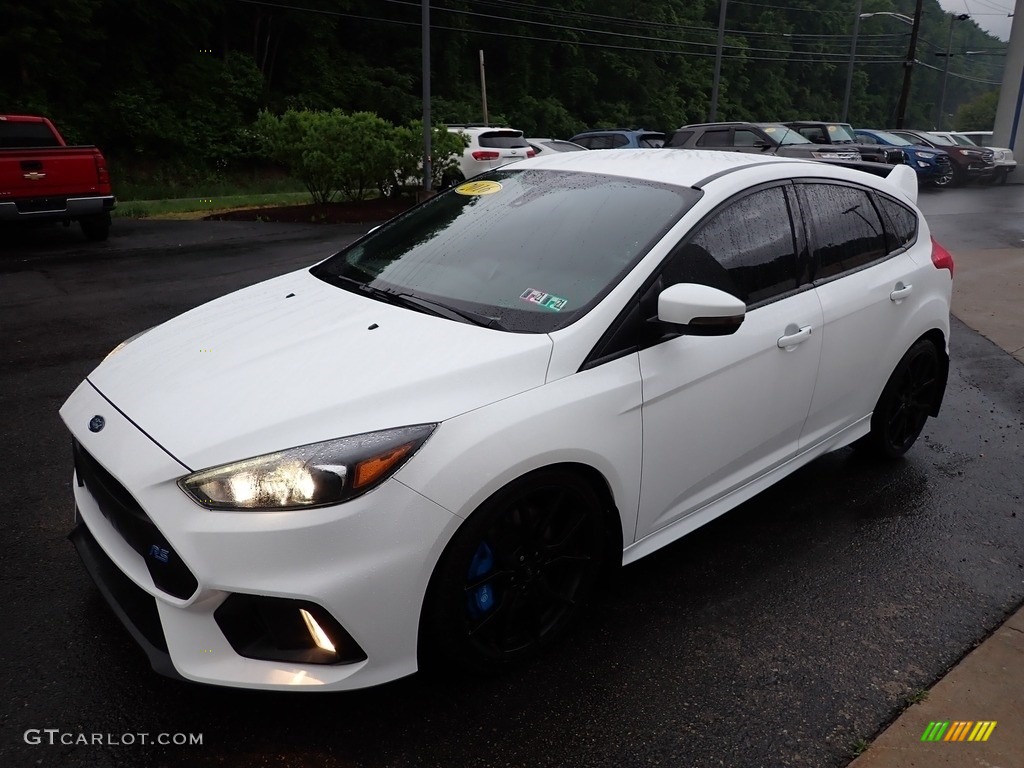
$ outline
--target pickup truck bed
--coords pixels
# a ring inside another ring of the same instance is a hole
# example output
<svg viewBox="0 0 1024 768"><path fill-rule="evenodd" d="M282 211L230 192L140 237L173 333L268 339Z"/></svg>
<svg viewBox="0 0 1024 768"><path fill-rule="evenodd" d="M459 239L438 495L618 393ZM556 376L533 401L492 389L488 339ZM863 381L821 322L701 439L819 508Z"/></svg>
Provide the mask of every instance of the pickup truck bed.
<svg viewBox="0 0 1024 768"><path fill-rule="evenodd" d="M95 240L106 240L110 225L110 212L116 205L104 157L98 148L91 146L67 146L60 135L48 120L37 117L0 115L0 222L60 221L66 224L78 220L86 237Z"/></svg>

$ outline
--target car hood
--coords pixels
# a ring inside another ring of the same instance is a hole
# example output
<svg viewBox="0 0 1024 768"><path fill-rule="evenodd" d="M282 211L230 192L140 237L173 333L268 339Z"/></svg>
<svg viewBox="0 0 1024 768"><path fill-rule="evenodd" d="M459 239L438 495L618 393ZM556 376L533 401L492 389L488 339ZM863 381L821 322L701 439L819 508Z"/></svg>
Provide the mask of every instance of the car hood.
<svg viewBox="0 0 1024 768"><path fill-rule="evenodd" d="M247 288L199 307L154 328L111 355L87 378L110 402L185 466L197 469L308 443L415 423L438 422L543 384L553 343L545 334L517 334L488 329L393 306L329 285L303 270Z"/></svg>

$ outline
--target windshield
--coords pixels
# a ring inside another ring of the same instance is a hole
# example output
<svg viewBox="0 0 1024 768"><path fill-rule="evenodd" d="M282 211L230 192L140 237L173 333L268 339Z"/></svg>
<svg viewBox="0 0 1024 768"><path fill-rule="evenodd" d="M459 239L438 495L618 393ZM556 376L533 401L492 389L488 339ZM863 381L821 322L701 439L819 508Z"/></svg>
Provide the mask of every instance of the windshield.
<svg viewBox="0 0 1024 768"><path fill-rule="evenodd" d="M926 136L936 144L947 146L956 146L956 142L955 142L943 135L931 133L927 133Z"/></svg>
<svg viewBox="0 0 1024 768"><path fill-rule="evenodd" d="M957 144L962 146L973 147L979 146L968 137L957 134L949 134L949 138L950 138Z"/></svg>
<svg viewBox="0 0 1024 768"><path fill-rule="evenodd" d="M434 198L386 224L312 269L312 274L339 287L399 303L441 307L483 325L518 332L548 332L567 325L588 310L614 286L701 196L697 190L628 178L565 171L500 169L480 176Z"/></svg>
<svg viewBox="0 0 1024 768"><path fill-rule="evenodd" d="M876 131L871 134L884 141L896 146L912 146L912 143L904 138L888 132L882 131Z"/></svg>
<svg viewBox="0 0 1024 768"><path fill-rule="evenodd" d="M795 144L810 144L812 142L803 136L796 130L787 126L779 124L761 124L762 129L775 141L782 145Z"/></svg>

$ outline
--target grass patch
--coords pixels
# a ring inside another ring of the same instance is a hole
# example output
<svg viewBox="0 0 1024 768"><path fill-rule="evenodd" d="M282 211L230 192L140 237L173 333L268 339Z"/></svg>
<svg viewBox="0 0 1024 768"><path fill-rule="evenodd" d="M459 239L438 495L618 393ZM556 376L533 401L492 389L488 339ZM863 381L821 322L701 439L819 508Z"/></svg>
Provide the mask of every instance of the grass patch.
<svg viewBox="0 0 1024 768"><path fill-rule="evenodd" d="M857 757L863 754L867 750L870 745L870 742L864 739L858 739L850 745L849 752L852 757Z"/></svg>
<svg viewBox="0 0 1024 768"><path fill-rule="evenodd" d="M137 200L119 203L112 215L118 218L187 219L196 219L220 211L244 208L273 207L305 204L311 202L308 192L289 191L272 193L217 195L204 197L151 200Z"/></svg>

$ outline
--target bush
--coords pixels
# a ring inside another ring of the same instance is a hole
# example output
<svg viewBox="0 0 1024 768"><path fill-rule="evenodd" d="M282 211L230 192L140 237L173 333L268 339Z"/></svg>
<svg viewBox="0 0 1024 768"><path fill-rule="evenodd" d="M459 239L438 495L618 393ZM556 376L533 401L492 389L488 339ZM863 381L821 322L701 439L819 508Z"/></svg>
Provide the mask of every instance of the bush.
<svg viewBox="0 0 1024 768"><path fill-rule="evenodd" d="M417 186L421 183L423 172L422 161L424 149L423 140L423 124L421 120L414 120L395 129L396 144L399 152L398 163L393 176L392 191L398 191L404 186ZM460 156L467 145L467 139L463 135L449 132L444 125L436 125L432 127L431 142L431 169L432 187L440 187L444 179L458 172Z"/></svg>

